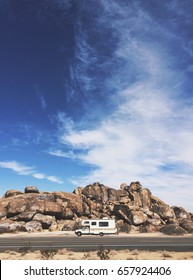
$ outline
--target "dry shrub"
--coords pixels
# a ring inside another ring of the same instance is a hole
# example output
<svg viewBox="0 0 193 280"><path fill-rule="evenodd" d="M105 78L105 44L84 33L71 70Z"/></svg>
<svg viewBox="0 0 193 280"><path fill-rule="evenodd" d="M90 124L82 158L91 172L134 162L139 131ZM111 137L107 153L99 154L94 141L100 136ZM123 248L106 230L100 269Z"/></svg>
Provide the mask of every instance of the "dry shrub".
<svg viewBox="0 0 193 280"><path fill-rule="evenodd" d="M53 258L58 252L58 250L56 249L42 249L44 250L40 250L41 256L43 260L46 260L53 259Z"/></svg>
<svg viewBox="0 0 193 280"><path fill-rule="evenodd" d="M123 223L118 226L118 230L119 232L128 233L131 231L131 225L129 225L129 224L125 222Z"/></svg>
<svg viewBox="0 0 193 280"><path fill-rule="evenodd" d="M31 245L30 241L25 241L24 245L25 244L24 246L19 248L18 252L21 253L22 257L23 256L28 253L31 252Z"/></svg>
<svg viewBox="0 0 193 280"><path fill-rule="evenodd" d="M172 258L172 255L167 252L168 251L163 251L162 256L165 258Z"/></svg>
<svg viewBox="0 0 193 280"><path fill-rule="evenodd" d="M104 249L104 248L102 245L98 251L97 250L97 255L100 259L101 260L109 260L110 259L110 255L109 257L110 250L108 249Z"/></svg>
<svg viewBox="0 0 193 280"><path fill-rule="evenodd" d="M88 252L84 254L84 259L89 259L91 257L90 252Z"/></svg>

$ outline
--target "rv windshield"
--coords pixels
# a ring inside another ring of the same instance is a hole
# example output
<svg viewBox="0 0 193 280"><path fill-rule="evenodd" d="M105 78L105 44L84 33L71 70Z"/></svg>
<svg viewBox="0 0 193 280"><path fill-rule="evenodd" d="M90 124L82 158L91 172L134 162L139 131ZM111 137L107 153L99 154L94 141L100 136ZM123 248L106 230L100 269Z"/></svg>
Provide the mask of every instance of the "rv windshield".
<svg viewBox="0 0 193 280"><path fill-rule="evenodd" d="M82 229L84 230L89 229L89 226L83 226Z"/></svg>

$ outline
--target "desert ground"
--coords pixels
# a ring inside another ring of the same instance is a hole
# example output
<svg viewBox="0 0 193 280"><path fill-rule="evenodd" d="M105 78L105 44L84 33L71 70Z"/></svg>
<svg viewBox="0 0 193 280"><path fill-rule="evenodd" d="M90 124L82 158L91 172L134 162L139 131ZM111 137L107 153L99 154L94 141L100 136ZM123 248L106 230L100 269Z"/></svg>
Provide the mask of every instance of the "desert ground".
<svg viewBox="0 0 193 280"><path fill-rule="evenodd" d="M193 260L193 252L177 252L159 251L155 252L135 250L111 250L109 251L105 250L101 251L83 252L78 252L70 251L65 249L55 251L53 250L48 251L44 250L37 250L32 252L18 251L10 251L0 252L0 260L47 260L51 259L56 260L103 260L101 259L108 260Z"/></svg>
<svg viewBox="0 0 193 280"><path fill-rule="evenodd" d="M121 250L107 250L104 248L100 248L95 251L90 251L86 250L76 251L65 249L57 249L59 250L51 249L33 250L30 248L21 248L17 250L12 250L0 251L0 260L47 260L51 259L56 260L193 260L193 252L185 252L163 251L159 251L154 252L134 249L136 250L127 250L129 249ZM133 236L150 236L165 236L160 233L155 233L149 234L145 233L143 234L138 234L134 233L128 235ZM16 235L23 237L24 236L29 236L29 233L17 233ZM44 235L53 235L57 233L51 232L45 232ZM0 236L9 237L11 238L11 234L4 234ZM30 233L30 235L39 236L37 235L41 233ZM73 234L73 232L68 232L69 235ZM121 235L127 235L126 233ZM187 236L192 236L191 234Z"/></svg>

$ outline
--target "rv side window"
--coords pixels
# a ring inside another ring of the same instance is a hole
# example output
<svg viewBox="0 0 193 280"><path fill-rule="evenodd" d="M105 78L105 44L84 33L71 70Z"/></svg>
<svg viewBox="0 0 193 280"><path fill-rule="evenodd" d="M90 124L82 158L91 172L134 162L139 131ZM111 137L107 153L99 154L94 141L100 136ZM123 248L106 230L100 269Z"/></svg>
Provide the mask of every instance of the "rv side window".
<svg viewBox="0 0 193 280"><path fill-rule="evenodd" d="M92 222L91 225L96 225L96 222Z"/></svg>
<svg viewBox="0 0 193 280"><path fill-rule="evenodd" d="M89 221L84 221L84 224L89 224Z"/></svg>
<svg viewBox="0 0 193 280"><path fill-rule="evenodd" d="M108 227L108 222L99 222L99 227Z"/></svg>

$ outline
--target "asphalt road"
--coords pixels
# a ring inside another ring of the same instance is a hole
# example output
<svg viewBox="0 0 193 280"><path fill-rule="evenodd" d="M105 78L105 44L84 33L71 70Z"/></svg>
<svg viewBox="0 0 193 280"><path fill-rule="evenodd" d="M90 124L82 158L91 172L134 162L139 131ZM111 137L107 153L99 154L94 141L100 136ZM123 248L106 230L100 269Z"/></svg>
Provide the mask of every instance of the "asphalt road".
<svg viewBox="0 0 193 280"><path fill-rule="evenodd" d="M16 236L12 235L9 237L0 236L0 250L3 251L13 249L17 249L23 247L34 249L46 249L50 248L55 249L61 249L63 248L72 249L76 251L86 251L90 250L99 249L102 245L104 248L115 249L131 249L146 250L155 251L159 250L176 251L186 251L193 252L193 237L149 237L111 236L105 236L101 237L97 236L83 236L79 237L75 236L67 236L60 234L62 235L56 236Z"/></svg>

